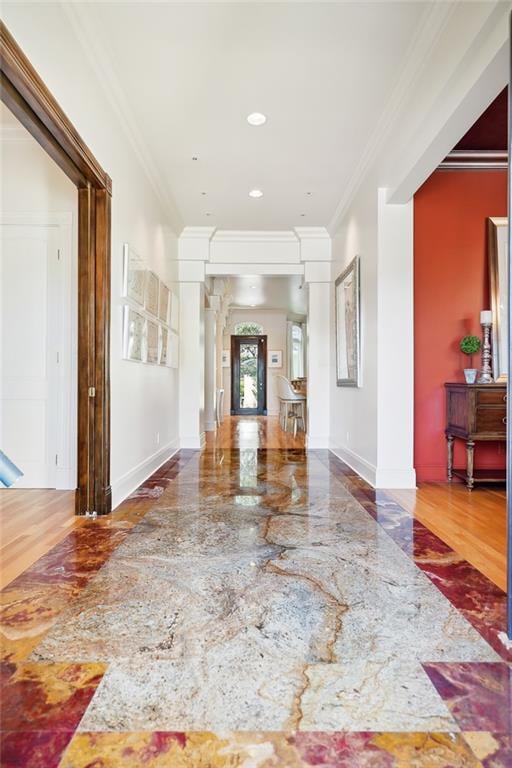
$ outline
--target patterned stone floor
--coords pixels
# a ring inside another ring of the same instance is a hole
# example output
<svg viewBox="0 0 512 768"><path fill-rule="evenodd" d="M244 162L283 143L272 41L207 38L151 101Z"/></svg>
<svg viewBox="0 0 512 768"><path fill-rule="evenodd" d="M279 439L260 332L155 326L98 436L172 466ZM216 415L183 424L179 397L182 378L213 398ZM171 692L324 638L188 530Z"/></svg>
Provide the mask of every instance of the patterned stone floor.
<svg viewBox="0 0 512 768"><path fill-rule="evenodd" d="M2 591L2 766L84 768L190 766L264 768L276 766L372 767L405 766L512 766L511 717L511 648L505 635L505 595L383 493L374 491L329 452L292 450L222 449L202 453L182 452L165 465L111 516L78 529Z"/></svg>

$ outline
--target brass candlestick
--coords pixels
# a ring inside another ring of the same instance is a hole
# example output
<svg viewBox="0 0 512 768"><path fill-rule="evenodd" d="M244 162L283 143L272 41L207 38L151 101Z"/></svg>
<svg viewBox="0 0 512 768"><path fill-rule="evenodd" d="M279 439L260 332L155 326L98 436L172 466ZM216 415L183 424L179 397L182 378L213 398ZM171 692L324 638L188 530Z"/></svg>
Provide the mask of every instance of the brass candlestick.
<svg viewBox="0 0 512 768"><path fill-rule="evenodd" d="M493 379L491 364L492 357L491 353L490 334L492 323L490 322L482 322L482 326L484 333L484 337L482 351L482 365L477 383L483 384L492 383Z"/></svg>

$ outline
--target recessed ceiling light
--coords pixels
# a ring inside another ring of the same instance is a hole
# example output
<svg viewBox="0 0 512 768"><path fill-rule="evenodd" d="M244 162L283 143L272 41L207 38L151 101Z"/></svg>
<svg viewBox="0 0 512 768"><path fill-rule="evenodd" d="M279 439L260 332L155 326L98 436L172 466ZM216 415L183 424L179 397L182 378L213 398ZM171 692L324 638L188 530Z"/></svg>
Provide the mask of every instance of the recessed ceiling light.
<svg viewBox="0 0 512 768"><path fill-rule="evenodd" d="M305 217L306 214L305 213L301 213L300 215L301 217Z"/></svg>
<svg viewBox="0 0 512 768"><path fill-rule="evenodd" d="M255 289L256 287L256 285L251 285L250 287L251 289Z"/></svg>
<svg viewBox="0 0 512 768"><path fill-rule="evenodd" d="M307 196L311 196L312 194L313 193L309 191L307 192L306 193Z"/></svg>
<svg viewBox="0 0 512 768"><path fill-rule="evenodd" d="M201 193L202 196L206 196L207 193L204 191L202 192Z"/></svg>
<svg viewBox="0 0 512 768"><path fill-rule="evenodd" d="M208 216L208 217L212 215L210 212L208 212L204 215Z"/></svg>
<svg viewBox="0 0 512 768"><path fill-rule="evenodd" d="M193 156L192 159L193 161L197 161L198 159L198 157L197 156Z"/></svg>
<svg viewBox="0 0 512 768"><path fill-rule="evenodd" d="M260 198L263 196L263 192L261 190L257 189L254 189L249 192L249 196L253 198Z"/></svg>
<svg viewBox="0 0 512 768"><path fill-rule="evenodd" d="M263 113L255 112L248 115L247 120L250 125L258 127L264 125L267 119Z"/></svg>

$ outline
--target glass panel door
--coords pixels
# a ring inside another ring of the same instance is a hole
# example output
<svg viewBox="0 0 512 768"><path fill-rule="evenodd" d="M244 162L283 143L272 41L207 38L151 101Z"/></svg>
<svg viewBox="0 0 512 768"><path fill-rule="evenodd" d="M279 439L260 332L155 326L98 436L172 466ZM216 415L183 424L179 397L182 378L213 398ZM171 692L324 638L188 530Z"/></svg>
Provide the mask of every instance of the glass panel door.
<svg viewBox="0 0 512 768"><path fill-rule="evenodd" d="M232 387L231 404L231 413L242 415L266 414L266 336L260 336L232 336L232 368L231 383Z"/></svg>

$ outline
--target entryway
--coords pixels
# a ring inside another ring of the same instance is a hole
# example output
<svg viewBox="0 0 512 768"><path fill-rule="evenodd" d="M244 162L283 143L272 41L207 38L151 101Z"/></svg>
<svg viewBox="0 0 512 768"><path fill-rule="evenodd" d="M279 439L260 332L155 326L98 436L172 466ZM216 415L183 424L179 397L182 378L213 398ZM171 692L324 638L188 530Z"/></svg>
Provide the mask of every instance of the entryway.
<svg viewBox="0 0 512 768"><path fill-rule="evenodd" d="M231 336L231 393L232 397L231 410L231 415L267 415L267 379L266 375L267 335L253 336Z"/></svg>

